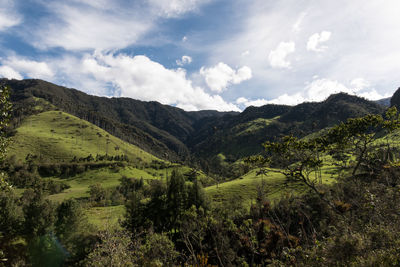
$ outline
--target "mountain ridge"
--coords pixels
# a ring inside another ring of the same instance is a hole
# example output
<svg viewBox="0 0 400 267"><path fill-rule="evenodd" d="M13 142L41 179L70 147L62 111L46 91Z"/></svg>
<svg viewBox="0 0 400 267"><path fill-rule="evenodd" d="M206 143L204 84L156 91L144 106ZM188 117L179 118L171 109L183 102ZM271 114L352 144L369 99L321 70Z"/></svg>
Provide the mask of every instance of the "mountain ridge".
<svg viewBox="0 0 400 267"><path fill-rule="evenodd" d="M185 111L179 108L161 104L154 101L147 102L128 98L112 98L92 96L78 90L64 87L40 80L16 80L0 79L1 84L9 85L12 89L12 100L15 105L15 113L17 117L28 111L30 102L35 98L43 99L59 109L88 121L107 131L111 134L137 146L154 155L169 160L194 162L194 158L206 160L221 152L233 159L258 153L262 151L261 144L267 140L274 140L283 135L292 134L299 137L304 136L316 130L331 126L352 117L360 117L370 113L378 114L383 112L385 108L377 103L359 97L341 93L332 95L322 102L309 102L293 106L269 104L259 107L249 107L240 113L235 112L201 111Z"/></svg>

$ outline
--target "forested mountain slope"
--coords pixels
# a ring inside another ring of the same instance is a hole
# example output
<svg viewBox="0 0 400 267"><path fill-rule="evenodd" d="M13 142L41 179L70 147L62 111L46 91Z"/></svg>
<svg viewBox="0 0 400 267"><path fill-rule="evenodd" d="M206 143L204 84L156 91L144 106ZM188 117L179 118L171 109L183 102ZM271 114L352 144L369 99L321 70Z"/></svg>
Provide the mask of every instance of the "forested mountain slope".
<svg viewBox="0 0 400 267"><path fill-rule="evenodd" d="M341 93L331 96L323 102L303 103L296 106L274 105L270 104L260 107L249 107L241 113L209 111L187 112L181 109L156 102L147 102L126 98L111 98L92 96L74 89L70 89L40 80L13 80L1 79L0 83L9 85L12 89L12 100L14 104L14 117L16 121L27 114L35 113L36 101L42 99L59 109L95 124L110 133L159 157L176 161L193 160L193 155L199 159L206 160L220 153L224 154L233 160L245 156L257 153L262 150L261 144L267 140L273 140L280 136L290 134L301 137L350 118L363 116L370 113L377 114L384 112L383 106L371 101Z"/></svg>
<svg viewBox="0 0 400 267"><path fill-rule="evenodd" d="M292 107L277 105L267 105L260 107L250 107L235 117L224 117L225 121L217 120L211 121L199 131L198 136L203 135L197 143L194 150L202 156L223 152L226 156L230 155L234 158L251 155L262 151L262 142L274 140L282 136L291 134L295 136L302 137L311 133L347 120L349 118L354 118L364 116L368 114L379 114L383 112L385 108L378 104L356 96L352 96L344 93L340 93L331 96L322 102L303 103ZM202 131L209 131L208 134L203 134Z"/></svg>
<svg viewBox="0 0 400 267"><path fill-rule="evenodd" d="M120 138L138 146L155 155L174 160L186 158L190 152L184 143L193 132L193 125L196 120L206 117L215 115L220 116L225 114L214 111L186 112L178 108L173 107L155 102L146 102L125 98L112 98L100 97L88 95L80 91L59 86L40 80L22 80L22 81L2 79L1 82L9 85L12 89L12 100L15 105L14 109L17 117L22 115L27 112L33 112L26 110L33 97L44 99L60 109L95 124L112 134Z"/></svg>

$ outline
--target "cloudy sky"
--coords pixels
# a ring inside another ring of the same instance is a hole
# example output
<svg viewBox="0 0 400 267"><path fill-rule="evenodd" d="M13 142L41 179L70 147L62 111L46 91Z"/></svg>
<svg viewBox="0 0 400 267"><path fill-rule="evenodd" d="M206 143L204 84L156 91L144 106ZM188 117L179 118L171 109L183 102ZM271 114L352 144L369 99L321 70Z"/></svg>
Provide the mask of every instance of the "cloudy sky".
<svg viewBox="0 0 400 267"><path fill-rule="evenodd" d="M122 96L148 101L154 100L189 110L214 109L221 110L242 110L249 105L260 106L268 103L295 104L306 101L321 101L331 94L342 91L375 100L390 96L400 85L400 0L337 0L333 1L301 0L118 0L0 0L0 77L19 79L38 78L100 96Z"/></svg>

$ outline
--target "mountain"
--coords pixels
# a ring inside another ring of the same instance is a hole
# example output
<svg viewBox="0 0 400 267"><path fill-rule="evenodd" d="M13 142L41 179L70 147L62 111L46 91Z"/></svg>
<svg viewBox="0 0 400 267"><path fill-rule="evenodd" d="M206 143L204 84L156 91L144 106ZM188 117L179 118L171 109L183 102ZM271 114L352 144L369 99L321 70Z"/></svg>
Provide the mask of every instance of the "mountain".
<svg viewBox="0 0 400 267"><path fill-rule="evenodd" d="M374 102L386 107L390 107L391 103L390 105L391 101L391 97L387 97L389 98L385 98L374 101Z"/></svg>
<svg viewBox="0 0 400 267"><path fill-rule="evenodd" d="M192 112L187 112L181 109L156 102L148 102L125 98L112 98L92 96L77 90L64 87L40 80L15 80L1 79L0 83L8 85L12 88L12 100L14 104L14 124L18 125L27 114L35 114L43 111L58 109L92 123L113 135L161 158L177 161L187 160L193 163L193 157L204 160L210 160L215 156L221 153L225 155L227 159L233 161L241 157L261 152L262 148L261 144L267 140L274 140L283 135L291 134L301 137L350 118L363 116L369 113L379 114L384 111L384 106L365 99L341 93L331 96L323 102L302 103L296 106L276 105L265 105L261 107L249 107L241 113L235 112L202 111ZM42 110L37 110L37 101L42 101Z"/></svg>
<svg viewBox="0 0 400 267"><path fill-rule="evenodd" d="M8 85L12 88L12 100L15 106L15 117L21 117L25 113L33 112L28 110L35 98L44 99L61 110L93 123L114 135L139 147L157 156L173 160L184 159L191 153L184 142L196 131L193 127L196 121L209 117L221 117L228 114L232 115L237 113L232 112L224 113L213 111L187 112L181 109L155 102L147 102L126 98L111 98L92 96L74 89L70 89L40 80L13 80L1 79L0 83Z"/></svg>
<svg viewBox="0 0 400 267"><path fill-rule="evenodd" d="M262 151L262 143L268 140L272 141L283 135L292 134L296 136L301 137L351 118L360 117L370 113L377 114L381 113L385 110L381 105L356 96L349 95L344 93L340 93L331 96L322 102L303 103L292 107L281 105L267 105L260 107L249 107L239 115L233 116L226 116L223 121L215 119L208 121L208 124L204 124L196 137L198 139L192 150L199 155L203 157L215 154L222 153L235 159L239 157L248 156Z"/></svg>
<svg viewBox="0 0 400 267"><path fill-rule="evenodd" d="M400 110L400 88L398 88L393 95L390 101L390 106L396 106L398 110L399 108Z"/></svg>

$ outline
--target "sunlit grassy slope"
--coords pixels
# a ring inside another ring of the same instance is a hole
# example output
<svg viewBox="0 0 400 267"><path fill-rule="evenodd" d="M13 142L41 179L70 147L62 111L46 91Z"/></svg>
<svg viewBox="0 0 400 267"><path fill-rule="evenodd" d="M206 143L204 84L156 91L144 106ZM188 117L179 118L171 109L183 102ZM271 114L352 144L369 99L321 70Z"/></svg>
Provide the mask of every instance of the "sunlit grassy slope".
<svg viewBox="0 0 400 267"><path fill-rule="evenodd" d="M103 168L95 170L90 170L72 177L66 179L56 178L45 178L48 179L52 179L62 181L68 184L70 188L65 190L61 193L52 195L49 196L49 199L56 201L62 201L66 199L73 198L79 198L88 197L89 186L95 184L100 183L105 189L115 187L121 182L119 180L124 176L129 177L142 178L146 180L157 178L144 170L137 169L133 167L128 166L119 169L118 171L108 168Z"/></svg>
<svg viewBox="0 0 400 267"><path fill-rule="evenodd" d="M266 175L257 175L258 169L254 169L240 178L230 181L211 186L206 188L207 195L215 202L238 201L243 201L245 205L249 206L253 202L256 200L258 188L263 188L267 196L271 201L279 199L283 194L300 194L305 191L306 187L300 182L296 182L288 181L283 174L279 173L277 169L272 169L268 170ZM332 183L336 175L336 168L332 163L331 159L327 158L328 164L321 169L321 178L320 182L327 184Z"/></svg>
<svg viewBox="0 0 400 267"><path fill-rule="evenodd" d="M74 157L78 158L98 155L127 155L130 161L125 163L123 167L105 167L97 169L88 170L82 173L69 177L48 177L42 179L51 179L61 181L67 184L71 187L58 194L48 196L49 199L58 202L72 198L85 198L89 196L89 185L100 183L106 190L118 186L122 177L144 178L145 183L152 179L162 179L171 174L173 169L178 169L183 173L191 172L191 168L176 164L168 163L169 167L164 169L156 169L151 167L151 162L161 160L135 146L125 142L115 137L98 127L88 122L66 113L52 110L27 117L12 138L8 152L9 157L13 156L22 163L28 154L37 155L39 164L54 163L69 163ZM97 207L89 208L85 211L90 222L100 229L109 226L118 226L118 220L123 214L124 206L112 206L110 207ZM204 173L200 172L198 178L211 183ZM24 189L17 189L19 195L23 193Z"/></svg>
<svg viewBox="0 0 400 267"><path fill-rule="evenodd" d="M266 127L279 118L279 116L276 117L271 119L269 119L259 118L251 121L239 124L234 127L233 127L232 131L236 133L236 136L247 135L260 130Z"/></svg>
<svg viewBox="0 0 400 267"><path fill-rule="evenodd" d="M142 150L136 146L127 143L109 134L100 128L88 122L66 113L59 111L48 111L35 115L29 116L17 130L16 134L11 140L8 155L10 156L15 155L18 160L24 160L27 154L37 155L43 162L47 161L51 162L70 161L75 155L77 158L86 157L91 154L94 156L97 154L121 155L122 154L127 155L129 159L133 160L139 157L144 162L150 162L158 158Z"/></svg>
<svg viewBox="0 0 400 267"><path fill-rule="evenodd" d="M88 218L89 223L90 223L97 227L98 229L103 230L108 229L106 228L120 227L119 220L120 219L122 219L125 211L125 207L122 205L117 205L119 206L101 207L93 207L86 210L85 212Z"/></svg>

